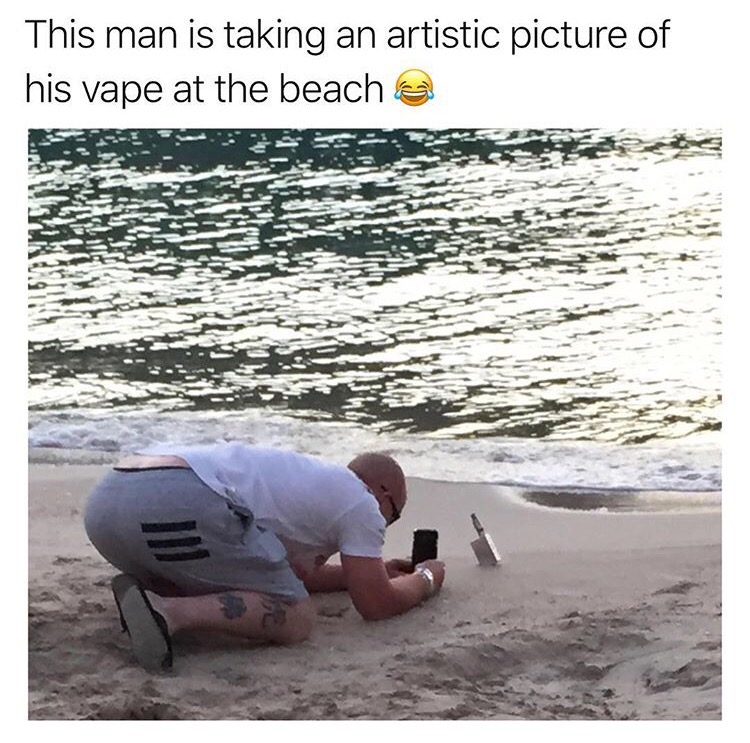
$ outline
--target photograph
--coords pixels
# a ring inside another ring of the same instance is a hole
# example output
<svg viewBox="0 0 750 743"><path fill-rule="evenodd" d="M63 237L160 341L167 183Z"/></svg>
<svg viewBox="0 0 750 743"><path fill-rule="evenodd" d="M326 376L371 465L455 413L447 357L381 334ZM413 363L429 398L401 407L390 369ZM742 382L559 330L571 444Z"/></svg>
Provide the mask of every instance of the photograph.
<svg viewBox="0 0 750 743"><path fill-rule="evenodd" d="M722 720L722 130L718 128L429 128L28 128L28 719L34 720ZM417 122L416 77L405 76L392 104Z"/></svg>

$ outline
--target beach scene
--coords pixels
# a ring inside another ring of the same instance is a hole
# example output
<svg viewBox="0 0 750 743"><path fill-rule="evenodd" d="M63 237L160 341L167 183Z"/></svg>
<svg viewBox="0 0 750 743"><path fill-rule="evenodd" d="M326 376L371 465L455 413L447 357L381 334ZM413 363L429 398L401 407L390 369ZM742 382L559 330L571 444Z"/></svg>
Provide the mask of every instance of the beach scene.
<svg viewBox="0 0 750 743"><path fill-rule="evenodd" d="M710 130L329 130L59 129L29 131L28 173L29 713L30 719L585 720L721 719L721 229L721 132ZM318 622L310 639L292 647L263 646L228 638L179 637L173 672L152 676L132 662L108 584L115 573L85 538L82 515L89 492L120 456L156 444L205 444L232 441L292 449L344 465L359 451L384 451L399 460L407 476L409 501L400 521L387 530L386 557L407 557L415 528L437 529L447 577L439 595L403 617L364 622L345 592L314 596ZM471 514L476 513L502 556L498 566L477 565Z"/></svg>

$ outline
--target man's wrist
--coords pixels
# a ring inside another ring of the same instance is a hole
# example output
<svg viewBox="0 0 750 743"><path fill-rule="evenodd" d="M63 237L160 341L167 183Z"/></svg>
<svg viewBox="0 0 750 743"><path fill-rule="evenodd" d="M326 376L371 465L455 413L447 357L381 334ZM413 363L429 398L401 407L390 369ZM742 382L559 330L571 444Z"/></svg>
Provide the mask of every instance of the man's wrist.
<svg viewBox="0 0 750 743"><path fill-rule="evenodd" d="M431 569L425 566L416 566L414 573L420 576L425 584L427 592L425 598L430 598L436 591L436 583Z"/></svg>

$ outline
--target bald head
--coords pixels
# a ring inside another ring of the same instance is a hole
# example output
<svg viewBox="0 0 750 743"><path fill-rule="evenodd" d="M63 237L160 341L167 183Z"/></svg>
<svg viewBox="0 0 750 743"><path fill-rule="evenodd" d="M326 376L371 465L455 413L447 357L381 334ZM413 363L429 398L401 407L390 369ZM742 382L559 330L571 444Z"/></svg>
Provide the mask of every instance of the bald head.
<svg viewBox="0 0 750 743"><path fill-rule="evenodd" d="M375 496L380 504L386 495L391 498L400 513L406 502L406 485L404 473L398 463L390 456L377 453L365 453L357 456L348 464L348 468L356 474L367 486Z"/></svg>

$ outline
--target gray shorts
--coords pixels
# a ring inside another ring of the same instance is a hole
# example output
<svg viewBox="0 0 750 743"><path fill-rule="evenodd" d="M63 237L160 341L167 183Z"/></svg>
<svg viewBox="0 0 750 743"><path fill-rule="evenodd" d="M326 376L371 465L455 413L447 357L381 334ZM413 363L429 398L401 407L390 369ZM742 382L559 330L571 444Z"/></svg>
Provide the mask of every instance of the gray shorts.
<svg viewBox="0 0 750 743"><path fill-rule="evenodd" d="M159 468L157 469L114 471L107 474L90 495L85 512L85 528L90 541L106 560L121 571L133 575L148 588L162 595L184 596L209 594L230 590L246 590L298 600L308 597L306 589L290 567L284 546L275 534L257 525L251 511L231 503L208 487L190 468Z"/></svg>

